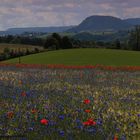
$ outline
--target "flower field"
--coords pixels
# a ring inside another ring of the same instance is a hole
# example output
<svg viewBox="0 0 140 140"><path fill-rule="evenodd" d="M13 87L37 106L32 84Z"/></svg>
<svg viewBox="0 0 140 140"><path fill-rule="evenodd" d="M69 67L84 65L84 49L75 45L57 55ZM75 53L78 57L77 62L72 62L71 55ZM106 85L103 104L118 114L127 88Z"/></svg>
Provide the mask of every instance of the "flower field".
<svg viewBox="0 0 140 140"><path fill-rule="evenodd" d="M30 139L39 140L112 140L140 140L140 71L138 67L131 67L116 69L112 67L107 67L103 69L103 67L94 67L90 66L86 67L69 67L60 66L58 67L49 65L48 67L32 67L8 65L1 65L0 68L0 138L10 137L16 139L20 138L26 140Z"/></svg>

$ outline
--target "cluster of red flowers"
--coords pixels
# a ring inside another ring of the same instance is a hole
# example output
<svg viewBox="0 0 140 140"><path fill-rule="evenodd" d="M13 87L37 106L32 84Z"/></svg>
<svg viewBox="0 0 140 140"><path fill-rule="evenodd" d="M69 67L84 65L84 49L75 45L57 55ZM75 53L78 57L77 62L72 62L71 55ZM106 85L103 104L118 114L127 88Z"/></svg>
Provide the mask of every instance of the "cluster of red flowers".
<svg viewBox="0 0 140 140"><path fill-rule="evenodd" d="M84 126L89 126L96 125L96 122L91 118L86 121L84 122L83 123ZM88 99L86 99L82 102L87 105L90 104L91 101ZM86 113L90 113L92 111L90 109L86 109L85 111Z"/></svg>
<svg viewBox="0 0 140 140"><path fill-rule="evenodd" d="M86 99L82 102L84 102L84 104L90 104L90 100L88 99ZM86 113L90 113L92 111L90 109L86 109L85 111Z"/></svg>
<svg viewBox="0 0 140 140"><path fill-rule="evenodd" d="M49 122L50 121L44 118L40 120L40 123L43 125L48 125ZM38 110L34 108L32 110L31 108L31 113L34 115L38 113Z"/></svg>
<svg viewBox="0 0 140 140"><path fill-rule="evenodd" d="M84 124L82 125L87 126L95 126L96 124L96 122L91 118L86 121L82 123ZM82 102L87 105L90 104L91 101L88 99L86 99ZM90 113L92 111L90 109L86 109L85 111L86 113ZM118 140L118 137L115 135L113 139L114 140Z"/></svg>
<svg viewBox="0 0 140 140"><path fill-rule="evenodd" d="M89 119L85 122L83 122L83 125L86 126L91 126L94 125L92 126L96 125L96 123L93 119Z"/></svg>
<svg viewBox="0 0 140 140"><path fill-rule="evenodd" d="M105 70L115 71L119 70L126 71L140 71L140 66L112 66L98 65L100 64L96 65L85 65L81 66L83 65L79 66L71 65L55 64L47 64L49 65L45 64L10 64L0 63L0 67L9 66L14 66L18 68L45 68L56 69L54 68L59 69L93 69L97 68Z"/></svg>
<svg viewBox="0 0 140 140"><path fill-rule="evenodd" d="M90 102L90 100L89 99L85 99L84 102L84 104L89 104Z"/></svg>
<svg viewBox="0 0 140 140"><path fill-rule="evenodd" d="M13 111L11 111L7 113L7 118L11 119L11 117L12 119L14 115Z"/></svg>

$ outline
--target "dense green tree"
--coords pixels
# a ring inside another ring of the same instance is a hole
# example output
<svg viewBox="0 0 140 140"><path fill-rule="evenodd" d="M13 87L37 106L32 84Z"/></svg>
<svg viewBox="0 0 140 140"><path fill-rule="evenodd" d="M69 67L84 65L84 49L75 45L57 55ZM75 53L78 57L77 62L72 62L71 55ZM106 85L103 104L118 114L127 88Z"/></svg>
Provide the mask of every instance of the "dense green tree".
<svg viewBox="0 0 140 140"><path fill-rule="evenodd" d="M66 36L65 35L62 39L62 48L64 49L68 49L73 47L71 40Z"/></svg>
<svg viewBox="0 0 140 140"><path fill-rule="evenodd" d="M119 39L118 38L115 42L115 48L117 49L121 49L121 44Z"/></svg>
<svg viewBox="0 0 140 140"><path fill-rule="evenodd" d="M11 42L14 38L15 37L11 35L7 35L9 36L6 36L6 41L7 43L11 43Z"/></svg>
<svg viewBox="0 0 140 140"><path fill-rule="evenodd" d="M14 37L12 41L11 42L11 43L16 44L21 44L21 37L17 36L18 37Z"/></svg>
<svg viewBox="0 0 140 140"><path fill-rule="evenodd" d="M97 43L96 41L97 46L100 46L101 47L105 45L106 44L102 41L98 41Z"/></svg>
<svg viewBox="0 0 140 140"><path fill-rule="evenodd" d="M54 50L62 49L66 49L74 47L73 46L73 44L69 37L66 36L62 37L57 33L53 33L51 36L47 37L46 42L45 40L44 48L54 49L52 50L56 49Z"/></svg>
<svg viewBox="0 0 140 140"><path fill-rule="evenodd" d="M59 41L55 38L51 36L52 37L48 37L45 42L44 47L45 48L55 50L55 49L59 49Z"/></svg>
<svg viewBox="0 0 140 140"><path fill-rule="evenodd" d="M52 36L54 38L58 41L59 44L58 49L60 49L62 45L62 40L61 36L57 33L53 33Z"/></svg>
<svg viewBox="0 0 140 140"><path fill-rule="evenodd" d="M131 30L129 41L129 46L134 50L140 51L140 26L136 26L134 30L132 32Z"/></svg>

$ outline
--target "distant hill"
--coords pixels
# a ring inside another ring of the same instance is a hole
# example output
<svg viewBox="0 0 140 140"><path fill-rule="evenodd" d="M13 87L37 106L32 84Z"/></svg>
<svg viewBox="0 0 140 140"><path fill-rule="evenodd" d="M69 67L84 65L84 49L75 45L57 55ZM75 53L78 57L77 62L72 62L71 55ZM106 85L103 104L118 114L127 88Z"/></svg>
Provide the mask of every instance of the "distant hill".
<svg viewBox="0 0 140 140"><path fill-rule="evenodd" d="M130 18L125 20L123 20L130 24L135 25L140 25L140 18Z"/></svg>
<svg viewBox="0 0 140 140"><path fill-rule="evenodd" d="M5 31L1 31L0 34L2 35L3 34L8 35L8 34L12 35L21 34L27 32L37 32L44 33L48 33L59 32L57 33L62 32L63 32L75 26L61 26L59 27L34 27L20 28L10 28Z"/></svg>
<svg viewBox="0 0 140 140"><path fill-rule="evenodd" d="M128 38L128 32L126 31L120 31L116 32L105 33L95 34L97 33L93 34L95 33L85 32L81 32L77 33L71 37L74 39L79 40L90 41L94 40L95 41L105 41L103 42L115 41L116 39L120 39L118 40L122 41Z"/></svg>
<svg viewBox="0 0 140 140"><path fill-rule="evenodd" d="M79 33L78 33L72 36L72 38L78 40L76 39L81 40L89 41L94 39L94 35L92 33L86 32L81 32Z"/></svg>
<svg viewBox="0 0 140 140"><path fill-rule="evenodd" d="M76 33L85 32L109 32L120 31L130 29L136 25L140 25L140 18L131 18L122 20L122 19L116 17L108 16L103 16L95 15L93 16L87 17L86 19L82 21L79 25L75 26L70 26L46 27L36 27L18 28L10 28L5 31L0 31L0 35L20 35L26 32L27 33L51 33L55 32L59 33L66 32ZM88 38L87 36L89 36L90 39L92 35L90 34L83 35L87 37L86 38ZM81 34L80 35L81 37Z"/></svg>
<svg viewBox="0 0 140 140"><path fill-rule="evenodd" d="M87 18L83 21L83 22L78 25L79 26L73 27L74 28L67 30L70 32L74 32L89 31L112 31L123 30L128 29L132 27L132 25L125 21L119 18L114 17L110 16L91 16Z"/></svg>

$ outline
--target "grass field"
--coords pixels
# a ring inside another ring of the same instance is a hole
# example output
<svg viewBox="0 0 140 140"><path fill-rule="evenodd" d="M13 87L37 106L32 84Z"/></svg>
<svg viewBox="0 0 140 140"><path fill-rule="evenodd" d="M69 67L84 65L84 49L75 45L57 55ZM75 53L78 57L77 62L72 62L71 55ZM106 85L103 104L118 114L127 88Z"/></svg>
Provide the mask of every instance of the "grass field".
<svg viewBox="0 0 140 140"><path fill-rule="evenodd" d="M91 64L93 65L98 64L120 66L128 65L133 66L140 66L140 52L132 51L113 50L109 49L70 49L68 50L63 50L46 52L38 54L31 55L23 57L21 57L21 63L34 64L56 64L75 65L86 65ZM13 63L18 63L18 58L14 59L12 59L4 62Z"/></svg>
<svg viewBox="0 0 140 140"><path fill-rule="evenodd" d="M26 51L27 48L32 51L33 50L36 48L40 49L44 49L39 46L28 45L18 44L10 44L0 43L0 53L3 53L4 49L7 48L11 49L16 50L18 51L19 47L21 51Z"/></svg>

